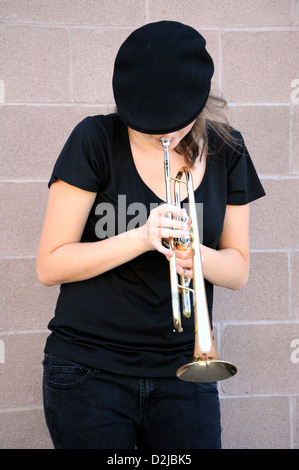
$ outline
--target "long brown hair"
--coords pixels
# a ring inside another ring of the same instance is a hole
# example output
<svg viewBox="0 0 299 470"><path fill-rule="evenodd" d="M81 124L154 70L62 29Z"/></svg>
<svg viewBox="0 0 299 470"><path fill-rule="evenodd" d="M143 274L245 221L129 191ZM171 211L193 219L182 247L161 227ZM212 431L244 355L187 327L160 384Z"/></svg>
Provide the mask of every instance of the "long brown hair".
<svg viewBox="0 0 299 470"><path fill-rule="evenodd" d="M220 137L222 144L227 143L229 144L234 142L235 138L231 134L231 127L224 111L227 104L226 100L220 96L211 93L204 109L195 121L194 125L187 135L182 139L175 149L179 154L184 155L186 164L191 168L198 156L201 159L204 153L208 153L208 128L212 130Z"/></svg>

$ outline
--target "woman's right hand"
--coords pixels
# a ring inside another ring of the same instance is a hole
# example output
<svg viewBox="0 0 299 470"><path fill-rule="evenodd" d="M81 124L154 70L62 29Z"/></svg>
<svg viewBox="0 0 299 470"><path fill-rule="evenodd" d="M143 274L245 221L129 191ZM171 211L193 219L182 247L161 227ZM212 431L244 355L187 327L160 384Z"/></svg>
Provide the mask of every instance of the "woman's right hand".
<svg viewBox="0 0 299 470"><path fill-rule="evenodd" d="M151 211L146 223L143 227L143 234L148 250L156 250L167 256L171 256L173 253L172 249L163 245L162 239L180 238L184 238L188 237L188 231L187 214L185 209L182 209L174 205L166 204L162 204L155 208ZM183 220L178 220L179 218Z"/></svg>

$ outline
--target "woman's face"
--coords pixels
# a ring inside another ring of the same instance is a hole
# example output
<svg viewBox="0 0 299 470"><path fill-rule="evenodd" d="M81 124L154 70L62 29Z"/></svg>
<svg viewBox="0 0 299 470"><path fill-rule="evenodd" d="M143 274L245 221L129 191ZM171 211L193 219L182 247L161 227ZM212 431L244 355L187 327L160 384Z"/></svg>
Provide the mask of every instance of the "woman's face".
<svg viewBox="0 0 299 470"><path fill-rule="evenodd" d="M161 151L162 145L160 140L162 137L166 139L171 139L171 143L169 149L171 150L175 148L179 143L189 132L193 127L195 120L192 123L185 127L175 132L164 134L152 135L138 132L131 129L136 138L138 139L140 144L146 143L155 149Z"/></svg>

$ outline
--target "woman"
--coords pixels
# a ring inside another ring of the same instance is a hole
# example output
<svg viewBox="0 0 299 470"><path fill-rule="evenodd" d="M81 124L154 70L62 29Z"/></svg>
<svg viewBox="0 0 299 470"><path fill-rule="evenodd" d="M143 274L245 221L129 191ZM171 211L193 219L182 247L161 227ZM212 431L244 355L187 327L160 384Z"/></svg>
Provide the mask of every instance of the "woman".
<svg viewBox="0 0 299 470"><path fill-rule="evenodd" d="M191 168L196 200L203 207L203 239L201 249L209 312L212 320L213 284L237 290L246 284L249 268L249 202L262 196L264 192L240 134L214 119L217 100L210 95L213 62L205 47L205 39L193 28L176 22L165 21L146 25L133 32L122 45L116 57L113 78L113 87L118 113L86 118L73 130L56 163L50 182L49 200L37 258L37 271L40 281L46 285L62 284L55 314L49 325L51 332L45 348L44 403L47 422L55 448L111 448L164 449L221 448L219 400L216 383L191 383L178 380L174 372L193 357L194 320L185 321L183 334L173 334L169 279L169 258L173 252L162 243L163 239L188 236L188 225L185 210L165 203L162 137L172 139L169 150L171 171L174 176L185 163ZM177 273L186 271L191 280L193 274L189 250L177 253ZM186 190L181 188L182 201L186 198Z"/></svg>

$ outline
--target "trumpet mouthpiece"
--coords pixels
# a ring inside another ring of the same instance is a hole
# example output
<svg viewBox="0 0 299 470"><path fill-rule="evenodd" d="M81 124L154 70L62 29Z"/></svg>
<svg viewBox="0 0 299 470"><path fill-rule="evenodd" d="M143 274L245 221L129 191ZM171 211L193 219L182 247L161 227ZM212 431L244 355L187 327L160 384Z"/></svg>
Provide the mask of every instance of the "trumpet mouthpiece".
<svg viewBox="0 0 299 470"><path fill-rule="evenodd" d="M165 138L161 137L160 140L163 147L164 148L168 148L170 146L172 139L170 138L166 139L168 138Z"/></svg>

